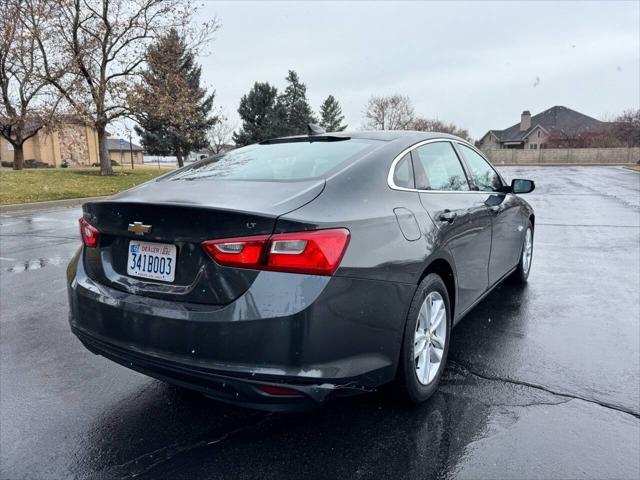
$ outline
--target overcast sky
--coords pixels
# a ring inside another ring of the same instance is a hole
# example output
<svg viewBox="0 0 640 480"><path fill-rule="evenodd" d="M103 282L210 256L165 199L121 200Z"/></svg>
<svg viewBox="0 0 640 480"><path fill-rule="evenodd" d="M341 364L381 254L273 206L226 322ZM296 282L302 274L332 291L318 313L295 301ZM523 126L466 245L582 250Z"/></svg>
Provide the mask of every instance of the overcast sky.
<svg viewBox="0 0 640 480"><path fill-rule="evenodd" d="M554 105L563 105L601 119L627 109L640 107L640 2L414 2L236 2L205 2L200 18L218 17L222 25L207 57L200 58L203 68L203 80L216 90L216 104L224 107L238 123L237 109L241 96L249 91L255 81L267 81L282 90L288 69L295 69L307 86L308 96L315 112L327 94L333 94L340 102L350 128L361 128L363 107L371 95L402 93L410 97L418 115L454 122L478 138L489 129L503 129L519 121L521 111L527 109L534 114Z"/></svg>

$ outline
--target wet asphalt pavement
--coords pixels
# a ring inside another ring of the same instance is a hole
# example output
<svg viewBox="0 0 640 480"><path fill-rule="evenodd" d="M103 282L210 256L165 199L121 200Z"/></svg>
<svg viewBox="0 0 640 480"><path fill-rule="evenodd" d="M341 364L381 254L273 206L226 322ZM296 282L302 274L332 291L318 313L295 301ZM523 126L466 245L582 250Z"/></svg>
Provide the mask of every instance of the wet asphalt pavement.
<svg viewBox="0 0 640 480"><path fill-rule="evenodd" d="M533 267L528 286L522 288L504 284L491 294L454 329L448 366L439 391L425 405L410 407L397 400L387 388L373 394L334 401L318 411L300 414L270 414L222 405L199 394L163 384L89 353L68 330L65 267L78 245L77 208L7 214L0 217L0 473L1 479L130 478L188 479L193 478L421 478L640 478L640 175L620 167L504 167L506 177L534 178L538 189L526 197L536 210L536 232Z"/></svg>

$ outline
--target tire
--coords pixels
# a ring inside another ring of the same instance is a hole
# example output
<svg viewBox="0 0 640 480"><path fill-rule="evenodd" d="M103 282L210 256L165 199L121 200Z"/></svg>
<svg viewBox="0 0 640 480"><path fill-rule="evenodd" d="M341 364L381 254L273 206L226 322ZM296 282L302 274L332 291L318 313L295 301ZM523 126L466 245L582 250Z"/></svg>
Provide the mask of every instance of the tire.
<svg viewBox="0 0 640 480"><path fill-rule="evenodd" d="M523 284L527 283L531 268L533 257L533 245L534 233L533 226L529 220L527 223L527 228L524 235L521 249L521 253L518 265L512 276L515 283ZM526 258L527 250L527 235L530 235L530 246L529 259L527 264Z"/></svg>
<svg viewBox="0 0 640 480"><path fill-rule="evenodd" d="M429 274L420 283L412 300L406 321L402 347L400 357L397 381L400 390L406 399L414 403L425 402L436 390L446 363L450 341L451 325L451 310L449 297L445 284L437 274ZM437 317L443 317L439 306L440 299L444 308L444 316L438 323L437 318L432 322L430 306L433 312L438 311ZM430 320L428 331L433 328L435 335L426 332L423 327L427 324L426 319ZM416 359L415 348L420 348L424 355L420 355ZM439 349L441 354L439 364L435 365L438 354ZM417 331L421 320L421 330L425 331L424 335ZM424 368L427 358L431 368ZM442 349L438 348L438 340L442 343ZM437 328L432 327L437 323ZM424 343L419 338L424 338ZM444 341L440 338L444 335Z"/></svg>

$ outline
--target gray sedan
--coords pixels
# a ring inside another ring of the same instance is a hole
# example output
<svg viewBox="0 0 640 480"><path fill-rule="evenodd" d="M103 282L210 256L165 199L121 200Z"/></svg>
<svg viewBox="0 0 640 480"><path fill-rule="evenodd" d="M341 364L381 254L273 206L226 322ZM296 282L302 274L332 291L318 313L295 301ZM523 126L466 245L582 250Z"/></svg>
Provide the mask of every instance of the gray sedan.
<svg viewBox="0 0 640 480"><path fill-rule="evenodd" d="M218 400L269 410L296 410L314 407L331 397L367 391L394 380L410 401L424 402L435 391L444 368L453 326L503 279L526 282L531 267L535 219L531 206L517 195L535 189L531 180L515 180L508 185L478 150L461 138L437 133L384 131L321 133L265 141L196 163L109 198L84 204L80 227L84 244L68 266L71 329L89 350L152 377L199 391Z"/></svg>

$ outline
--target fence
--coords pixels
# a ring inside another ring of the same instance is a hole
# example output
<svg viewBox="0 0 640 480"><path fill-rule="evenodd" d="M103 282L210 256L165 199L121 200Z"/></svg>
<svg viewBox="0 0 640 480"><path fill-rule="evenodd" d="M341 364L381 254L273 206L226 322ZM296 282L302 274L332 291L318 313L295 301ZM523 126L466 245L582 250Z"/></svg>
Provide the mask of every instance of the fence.
<svg viewBox="0 0 640 480"><path fill-rule="evenodd" d="M527 150L509 149L490 149L483 151L494 165L538 165L569 164L578 165L601 164L619 164L640 163L640 147L623 148L590 148L568 149L569 148Z"/></svg>

